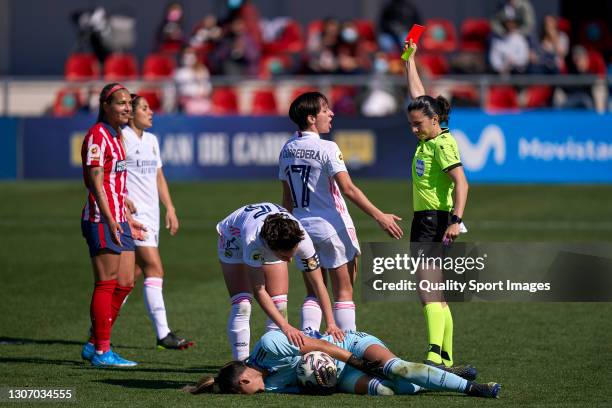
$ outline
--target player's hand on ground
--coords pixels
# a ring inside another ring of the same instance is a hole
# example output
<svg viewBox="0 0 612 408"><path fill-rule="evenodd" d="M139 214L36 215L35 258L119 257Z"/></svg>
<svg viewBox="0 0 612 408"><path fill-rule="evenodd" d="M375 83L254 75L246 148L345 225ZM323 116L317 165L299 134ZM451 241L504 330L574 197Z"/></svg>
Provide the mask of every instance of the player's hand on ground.
<svg viewBox="0 0 612 408"><path fill-rule="evenodd" d="M460 225L456 223L449 225L446 230L443 237L443 243L447 245L449 245L459 236L460 232Z"/></svg>
<svg viewBox="0 0 612 408"><path fill-rule="evenodd" d="M166 210L165 221L165 225L166 229L168 229L170 233L170 235L174 236L177 232L179 228L179 221L176 215L175 209L174 208L170 208Z"/></svg>
<svg viewBox="0 0 612 408"><path fill-rule="evenodd" d="M386 232L392 237L396 239L400 239L403 235L403 231L399 225L395 222L403 219L393 214L382 214L382 216L376 220L382 229Z"/></svg>
<svg viewBox="0 0 612 408"><path fill-rule="evenodd" d="M325 334L330 335L337 341L343 341L343 340L345 336L344 332L337 326L334 324L328 324L327 327Z"/></svg>
<svg viewBox="0 0 612 408"><path fill-rule="evenodd" d="M137 209L135 205L132 200L131 200L127 197L125 197L125 204L130 214L135 214L137 213Z"/></svg>
<svg viewBox="0 0 612 408"><path fill-rule="evenodd" d="M122 246L120 237L123 232L123 230L118 222L117 222L113 220L109 222L109 228L111 236L112 241L116 244L120 246Z"/></svg>
<svg viewBox="0 0 612 408"><path fill-rule="evenodd" d="M304 333L291 325L287 324L287 326L282 329L283 333L287 336L288 340L294 345L299 348L302 348L304 345Z"/></svg>

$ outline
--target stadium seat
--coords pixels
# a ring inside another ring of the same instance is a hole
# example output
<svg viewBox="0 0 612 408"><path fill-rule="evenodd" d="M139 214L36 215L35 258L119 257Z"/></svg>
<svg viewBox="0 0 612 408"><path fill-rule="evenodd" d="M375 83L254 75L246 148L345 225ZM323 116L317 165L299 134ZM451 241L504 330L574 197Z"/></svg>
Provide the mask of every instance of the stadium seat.
<svg viewBox="0 0 612 408"><path fill-rule="evenodd" d="M214 89L212 95L211 99L212 107L212 113L218 115L233 115L238 114L238 102L236 93L234 89L230 87L220 87Z"/></svg>
<svg viewBox="0 0 612 408"><path fill-rule="evenodd" d="M54 117L67 117L72 116L79 111L82 105L81 99L80 92L78 88L62 88L57 92L52 111Z"/></svg>
<svg viewBox="0 0 612 408"><path fill-rule="evenodd" d="M535 108L550 107L552 103L553 89L551 86L545 85L531 85L526 90L526 95L525 108Z"/></svg>
<svg viewBox="0 0 612 408"><path fill-rule="evenodd" d="M592 49L588 51L589 61L588 71L593 74L599 75L601 78L605 77L607 72L607 68L603 57L601 53L596 50Z"/></svg>
<svg viewBox="0 0 612 408"><path fill-rule="evenodd" d="M95 56L89 53L75 53L68 56L65 65L65 79L71 81L80 81L95 80L99 79L100 73L100 66Z"/></svg>
<svg viewBox="0 0 612 408"><path fill-rule="evenodd" d="M276 99L273 89L260 89L253 92L252 106L251 115L277 115L278 111Z"/></svg>
<svg viewBox="0 0 612 408"><path fill-rule="evenodd" d="M428 19L425 23L426 28L422 40L422 46L424 51L451 52L456 50L457 46L457 35L456 30L452 22L446 19Z"/></svg>
<svg viewBox="0 0 612 408"><path fill-rule="evenodd" d="M311 86L300 86L295 88L291 91L290 98L290 103L294 100L300 95L307 92L315 92L319 90Z"/></svg>
<svg viewBox="0 0 612 408"><path fill-rule="evenodd" d="M331 87L330 96L330 102L332 109L335 114L348 115L355 115L358 111L355 99L357 92L357 88L354 86L336 85Z"/></svg>
<svg viewBox="0 0 612 408"><path fill-rule="evenodd" d="M289 19L286 25L277 39L271 42L263 43L263 55L274 55L280 53L298 53L302 52L305 46L304 38L300 24L296 20Z"/></svg>
<svg viewBox="0 0 612 408"><path fill-rule="evenodd" d="M146 80L154 80L167 79L171 78L174 72L176 64L174 59L166 54L160 53L150 54L145 58L143 66L143 78Z"/></svg>
<svg viewBox="0 0 612 408"><path fill-rule="evenodd" d="M317 19L319 20L314 20L309 23L307 27L307 39L314 35L318 35L322 30L323 26L323 20L321 19Z"/></svg>
<svg viewBox="0 0 612 408"><path fill-rule="evenodd" d="M358 19L353 21L357 29L361 42L361 46L365 48L369 52L373 52L378 48L377 41L376 32L374 24L371 20L365 19Z"/></svg>
<svg viewBox="0 0 612 408"><path fill-rule="evenodd" d="M138 75L137 62L134 55L127 53L113 53L104 61L104 79L107 81L127 80L136 79Z"/></svg>
<svg viewBox="0 0 612 408"><path fill-rule="evenodd" d="M157 113L161 111L162 107L162 92L160 88L154 87L145 87L147 88L142 88L138 91L138 95L144 97L147 101L151 109L152 110Z"/></svg>
<svg viewBox="0 0 612 408"><path fill-rule="evenodd" d="M485 19L476 19L468 18L461 23L460 36L460 51L479 52L483 52L486 50L488 39L491 29L489 20Z"/></svg>
<svg viewBox="0 0 612 408"><path fill-rule="evenodd" d="M476 86L469 84L457 84L452 87L450 91L451 95L451 102L453 107L480 107L480 97L478 89Z"/></svg>
<svg viewBox="0 0 612 408"><path fill-rule="evenodd" d="M504 85L500 85L496 86L490 86L486 102L486 109L494 111L515 109L519 107L518 100L518 96L516 91L513 87Z"/></svg>
<svg viewBox="0 0 612 408"><path fill-rule="evenodd" d="M420 66L423 67L426 72L429 76L434 77L447 74L450 70L449 64L444 55L440 54L417 54Z"/></svg>

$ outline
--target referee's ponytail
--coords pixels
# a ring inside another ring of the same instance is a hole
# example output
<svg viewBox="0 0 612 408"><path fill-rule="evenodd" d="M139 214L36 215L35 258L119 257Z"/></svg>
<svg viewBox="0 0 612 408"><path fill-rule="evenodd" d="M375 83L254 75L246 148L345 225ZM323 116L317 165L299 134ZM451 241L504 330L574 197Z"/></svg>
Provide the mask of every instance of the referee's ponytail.
<svg viewBox="0 0 612 408"><path fill-rule="evenodd" d="M407 111L409 112L417 110L422 112L423 114L431 119L435 116L438 116L439 121L441 124L448 123L451 106L449 101L441 95L436 98L434 98L428 95L422 95L412 100L408 106Z"/></svg>

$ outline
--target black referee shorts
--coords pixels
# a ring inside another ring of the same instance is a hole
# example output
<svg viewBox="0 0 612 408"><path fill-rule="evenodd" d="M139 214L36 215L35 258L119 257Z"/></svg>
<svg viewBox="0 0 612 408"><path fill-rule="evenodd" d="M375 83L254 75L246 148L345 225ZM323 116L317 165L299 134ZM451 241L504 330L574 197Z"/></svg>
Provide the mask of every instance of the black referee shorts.
<svg viewBox="0 0 612 408"><path fill-rule="evenodd" d="M411 253L415 256L423 255L427 257L443 257L446 249L442 244L442 240L445 232L450 222L451 213L446 211L430 210L424 211L418 211L414 212L414 216L411 227L410 241L411 243Z"/></svg>

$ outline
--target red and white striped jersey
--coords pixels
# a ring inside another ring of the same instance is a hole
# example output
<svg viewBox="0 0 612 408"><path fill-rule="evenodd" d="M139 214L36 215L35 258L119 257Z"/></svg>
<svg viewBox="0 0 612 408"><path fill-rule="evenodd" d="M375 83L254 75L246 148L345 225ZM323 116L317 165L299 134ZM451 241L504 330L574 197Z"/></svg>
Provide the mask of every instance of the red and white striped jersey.
<svg viewBox="0 0 612 408"><path fill-rule="evenodd" d="M116 222L126 222L124 209L125 203L127 170L125 150L121 141L121 133L117 133L112 127L105 123L99 122L90 129L84 139L81 151L84 181L88 191L88 196L82 214L82 220L93 222L107 222L102 216L92 191L93 187L87 176L87 168L92 167L102 167L104 171L103 186L111 213Z"/></svg>

